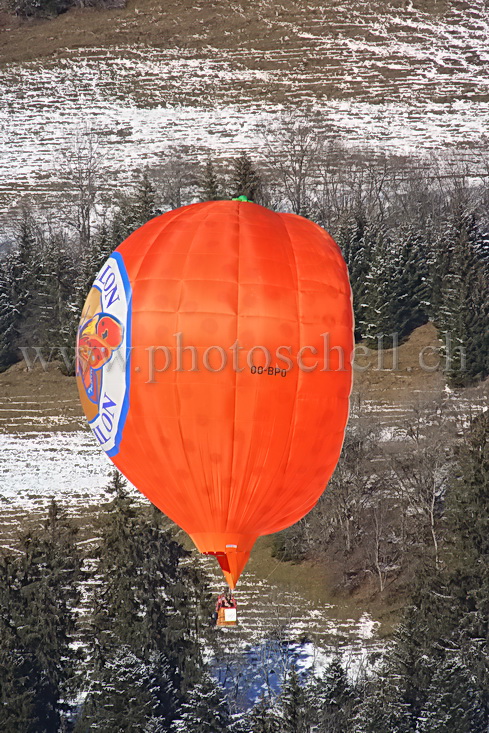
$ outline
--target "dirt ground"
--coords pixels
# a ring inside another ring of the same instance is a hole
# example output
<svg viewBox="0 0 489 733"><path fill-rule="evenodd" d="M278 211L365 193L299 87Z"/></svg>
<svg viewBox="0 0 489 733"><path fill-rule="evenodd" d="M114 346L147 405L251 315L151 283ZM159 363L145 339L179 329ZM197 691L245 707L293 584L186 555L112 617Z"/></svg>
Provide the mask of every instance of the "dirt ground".
<svg viewBox="0 0 489 733"><path fill-rule="evenodd" d="M0 432L31 432L39 430L43 432L76 430L86 425L79 402L75 379L64 375L58 363L51 363L45 372L38 364L30 371L24 361L14 365L0 375Z"/></svg>
<svg viewBox="0 0 489 733"><path fill-rule="evenodd" d="M355 364L353 394L363 399L401 404L407 402L411 402L414 394L424 393L428 396L439 394L445 387L446 379L443 369L444 363L440 353L442 343L438 336L437 330L431 322L416 329L406 342L394 349L377 350L367 349L361 344L357 346Z"/></svg>
<svg viewBox="0 0 489 733"><path fill-rule="evenodd" d="M81 48L96 49L129 44L165 48L195 49L197 53L207 46L219 49L247 47L266 51L283 43L290 45L293 39L290 34L299 31L304 18L326 28L331 25L338 25L338 33L359 33L353 27L349 28L338 15L345 10L318 0L267 2L262 0L252 3L241 0L169 0L163 4L155 0L130 0L124 9L75 8L55 18L49 19L20 19L5 13L0 13L0 62L19 62L52 57L61 58L70 50ZM413 0L417 11L440 15L447 10L449 0ZM375 17L385 11L385 4L379 0L367 3L363 0L351 0L352 7ZM403 0L395 0L389 3L389 9L405 8L406 4ZM363 35L369 31L367 26L363 31ZM307 63L316 63L308 58Z"/></svg>
<svg viewBox="0 0 489 733"><path fill-rule="evenodd" d="M0 20L3 32L0 37L0 59L6 62L25 61L49 57L61 57L70 49L84 48L93 49L130 44L151 46L158 48L180 47L199 51L207 44L219 49L230 45L263 42L264 48L276 46L276 36L284 33L283 24L300 18L300 3L285 2L275 3L255 3L196 0L171 0L163 5L155 0L130 0L124 9L103 10L90 8L75 8L56 18L44 20L27 19L21 20L4 14ZM317 1L310 5L320 5Z"/></svg>

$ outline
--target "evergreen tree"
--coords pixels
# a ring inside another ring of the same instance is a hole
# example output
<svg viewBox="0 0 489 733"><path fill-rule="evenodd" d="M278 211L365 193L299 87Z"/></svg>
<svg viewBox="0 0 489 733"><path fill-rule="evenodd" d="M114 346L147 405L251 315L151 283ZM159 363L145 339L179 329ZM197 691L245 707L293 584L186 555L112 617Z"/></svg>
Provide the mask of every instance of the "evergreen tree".
<svg viewBox="0 0 489 733"><path fill-rule="evenodd" d="M365 689L364 700L355 717L353 730L357 733L413 733L413 728L411 724L411 718L408 707L403 698L403 689L399 685L400 680L395 676L391 676L391 672L387 671L377 675L374 679L368 681Z"/></svg>
<svg viewBox="0 0 489 733"><path fill-rule="evenodd" d="M118 201L116 210L113 216L111 224L111 237L113 250L134 231L159 213L156 203L156 190L149 176L149 172L145 169L136 179L132 190L121 195Z"/></svg>
<svg viewBox="0 0 489 733"><path fill-rule="evenodd" d="M186 562L188 554L162 526L162 516L156 509L149 514L137 506L126 490L124 481L118 472L114 473L109 487L114 497L106 509L101 528L102 537L98 553L98 572L101 582L94 601L93 635L96 640L93 650L93 684L99 687L108 660L117 660L118 649L123 645L142 663L154 665L155 658L165 673L159 677L168 681L173 690L172 696L165 693L166 687L160 689L158 715L170 721L187 690L199 679L202 671L201 647L208 625L202 623L209 598L205 584L199 573ZM99 714L96 705L101 696L89 699L91 717L95 717ZM123 691L123 696L131 694L129 688Z"/></svg>
<svg viewBox="0 0 489 733"><path fill-rule="evenodd" d="M426 323L428 319L429 294L427 254L420 235L412 230L398 233L400 237L396 247L397 251L393 275L393 318L395 322L395 329L398 335L398 343L402 343L411 333L414 329Z"/></svg>
<svg viewBox="0 0 489 733"><path fill-rule="evenodd" d="M135 204L135 210L136 216L139 222L138 226L141 226L148 221L158 215L158 211L156 205L156 200L157 194L156 189L150 178L148 169L146 167L136 181Z"/></svg>
<svg viewBox="0 0 489 733"><path fill-rule="evenodd" d="M17 361L18 357L17 347L19 339L19 334L21 326L21 315L17 307L17 285L15 281L14 268L14 257L8 253L0 263L0 371L2 371Z"/></svg>
<svg viewBox="0 0 489 733"><path fill-rule="evenodd" d="M308 688L300 683L299 677L295 669L292 669L282 689L281 700L281 707L283 720L281 728L284 733L309 733L311 729L312 719L312 707L308 692Z"/></svg>
<svg viewBox="0 0 489 733"><path fill-rule="evenodd" d="M445 612L451 623L452 645L460 649L465 665L477 681L478 689L481 691L486 723L489 723L489 537L487 531L489 520L489 415L486 411L475 419L468 439L459 456L460 473L447 498L447 523L449 543L447 554L446 584L449 598Z"/></svg>
<svg viewBox="0 0 489 733"><path fill-rule="evenodd" d="M37 279L36 296L36 324L35 331L37 343L45 349L47 355L57 356L56 347L62 346L71 348L75 338L79 317L79 310L74 307L74 295L79 268L71 250L66 241L58 232L42 238L42 246L40 250L41 263Z"/></svg>
<svg viewBox="0 0 489 733"><path fill-rule="evenodd" d="M488 330L489 308L489 290L487 286L489 271L485 259L481 254L484 250L485 237L482 233L474 212L465 210L462 206L455 206L440 234L441 239L437 244L437 257L434 265L442 271L442 281L434 295L438 303L436 320L447 340L447 362L446 369L451 380L455 385L462 386L489 375L489 345Z"/></svg>
<svg viewBox="0 0 489 733"><path fill-rule="evenodd" d="M208 673L204 672L199 682L189 690L185 701L182 705L177 719L171 733L225 733L229 730L230 718L229 710L222 691Z"/></svg>
<svg viewBox="0 0 489 733"><path fill-rule="evenodd" d="M430 250L428 256L428 265L429 305L430 317L435 323L440 324L442 318L444 298L444 292L449 274L452 255L446 244L445 233L439 230L435 231L435 227L433 227L433 237Z"/></svg>
<svg viewBox="0 0 489 733"><path fill-rule="evenodd" d="M165 733L169 730L168 711L172 706L172 699L176 693L169 678L168 665L163 655L152 653L146 658L137 657L126 645L114 650L113 655L105 660L99 675L94 680L75 726L75 733L87 733L91 731L126 733L137 731L156 733Z"/></svg>
<svg viewBox="0 0 489 733"><path fill-rule="evenodd" d="M458 659L447 656L435 672L428 689L426 701L419 718L417 733L487 733L487 723L485 719L480 693L469 670Z"/></svg>
<svg viewBox="0 0 489 733"><path fill-rule="evenodd" d="M249 156L243 152L234 162L234 166L232 174L231 189L234 197L244 196L255 203L261 203L263 195L263 186L261 178Z"/></svg>
<svg viewBox="0 0 489 733"><path fill-rule="evenodd" d="M0 370L20 359L22 347L41 347L45 359L59 358L59 347L72 345L80 310L74 300L77 288L78 263L74 252L62 234L52 231L41 231L35 223L32 212L27 209L22 212L14 248L4 259L0 272Z"/></svg>
<svg viewBox="0 0 489 733"><path fill-rule="evenodd" d="M202 192L201 197L201 201L213 201L223 198L221 187L218 180L214 165L210 157L205 164L201 187Z"/></svg>
<svg viewBox="0 0 489 733"><path fill-rule="evenodd" d="M0 699L4 704L0 706L0 730L30 733L51 733L59 728L62 718L68 707L68 698L74 693L77 656L71 644L75 629L75 609L79 599L78 582L80 578L81 560L75 544L76 530L53 501L43 530L23 536L20 547L20 555L13 558L3 556L0 567Z"/></svg>
<svg viewBox="0 0 489 733"><path fill-rule="evenodd" d="M366 287L365 300L361 324L363 334L369 346L374 347L388 347L393 341L393 334L397 333L396 313L397 309L395 282L395 254L393 246L384 232L378 232L373 243L369 271L366 277Z"/></svg>
<svg viewBox="0 0 489 733"><path fill-rule="evenodd" d="M43 669L36 656L27 645L19 628L19 608L23 609L23 619L29 623L30 618L26 611L17 578L17 568L11 564L11 559L3 556L0 567L0 726L2 730L23 733L36 733L45 721L46 715L37 710L38 699L46 692L50 694L43 678Z"/></svg>
<svg viewBox="0 0 489 733"><path fill-rule="evenodd" d="M246 717L246 729L247 733L278 733L281 729L281 722L270 699L262 697L258 703L253 707Z"/></svg>
<svg viewBox="0 0 489 733"><path fill-rule="evenodd" d="M346 733L353 730L352 726L353 710L356 701L353 689L349 682L345 671L340 660L336 659L330 663L321 679L317 681L314 687L317 715L318 728L321 733Z"/></svg>
<svg viewBox="0 0 489 733"><path fill-rule="evenodd" d="M483 379L489 375L489 264L484 264L477 260L471 274L470 287L470 292L464 313L465 325L465 340L464 345L466 352L466 361L465 370L459 375L451 373L455 383L469 383Z"/></svg>
<svg viewBox="0 0 489 733"><path fill-rule="evenodd" d="M353 305L355 321L355 339L360 340L363 336L367 293L367 277L370 271L373 242L375 241L375 227L367 219L366 214L361 208L351 212L343 219L336 238L348 267L353 297Z"/></svg>
<svg viewBox="0 0 489 733"><path fill-rule="evenodd" d="M39 232L30 209L24 208L21 213L21 217L17 227L15 248L12 260L10 301L17 314L17 327L14 333L14 347L17 351L21 346L37 345L36 330L38 313L37 308L37 287L41 264L39 237Z"/></svg>

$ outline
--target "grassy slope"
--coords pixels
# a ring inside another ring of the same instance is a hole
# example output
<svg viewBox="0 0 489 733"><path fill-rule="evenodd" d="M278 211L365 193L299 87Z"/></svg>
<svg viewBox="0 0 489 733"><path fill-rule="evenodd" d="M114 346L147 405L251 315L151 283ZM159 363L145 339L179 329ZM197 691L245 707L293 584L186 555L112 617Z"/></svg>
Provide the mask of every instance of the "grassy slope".
<svg viewBox="0 0 489 733"><path fill-rule="evenodd" d="M294 43L290 37L291 29L297 31L306 16L324 27L338 26L338 32L348 35L351 30L344 23L344 8L314 0L267 2L261 0L251 3L244 0L172 0L162 3L157 0L130 0L124 9L102 10L90 8L73 9L57 18L44 20L22 20L4 14L0 16L0 61L7 62L31 61L48 57L61 57L70 49L86 48L96 49L130 44L160 48L180 48L199 52L207 46L222 49L250 48L264 50ZM415 0L416 10L437 16L444 13L448 7L448 0ZM386 4L379 0L368 3L363 0L348 0L347 5L360 10L364 7L371 17L383 14ZM406 4L399 0L388 3L390 8L403 8Z"/></svg>
<svg viewBox="0 0 489 733"><path fill-rule="evenodd" d="M227 2L220 0L194 2L190 0L171 0L163 5L157 0L129 0L126 8L116 10L74 9L55 19L22 21L4 16L2 26L7 31L0 39L0 59L6 62L32 60L53 56L63 55L67 49L88 48L102 48L129 44L144 45L160 48L180 48L200 50L205 44L220 48L242 45L252 41L270 43L280 34L280 26L277 22L270 38L267 17L276 18L274 9L263 7L261 3ZM291 3L282 3L281 20L300 15L300 9Z"/></svg>

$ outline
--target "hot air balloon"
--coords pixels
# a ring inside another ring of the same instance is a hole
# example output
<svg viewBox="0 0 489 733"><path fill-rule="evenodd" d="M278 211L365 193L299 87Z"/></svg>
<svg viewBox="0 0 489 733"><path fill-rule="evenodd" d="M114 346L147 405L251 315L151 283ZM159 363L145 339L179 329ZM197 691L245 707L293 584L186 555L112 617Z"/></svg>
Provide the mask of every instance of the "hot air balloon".
<svg viewBox="0 0 489 733"><path fill-rule="evenodd" d="M95 438L116 466L150 501L187 532L201 552L216 555L230 588L234 588L257 537L289 527L310 511L325 488L339 458L347 420L352 377L353 317L347 269L338 246L322 228L300 216L275 212L253 203L238 200L205 202L182 207L151 220L128 237L102 266L85 303L78 333L77 379L81 401Z"/></svg>

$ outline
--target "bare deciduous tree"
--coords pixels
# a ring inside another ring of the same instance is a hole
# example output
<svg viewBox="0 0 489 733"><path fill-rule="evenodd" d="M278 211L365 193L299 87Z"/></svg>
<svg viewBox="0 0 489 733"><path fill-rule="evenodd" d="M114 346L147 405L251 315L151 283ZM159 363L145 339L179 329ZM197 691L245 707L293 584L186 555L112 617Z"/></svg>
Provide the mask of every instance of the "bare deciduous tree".
<svg viewBox="0 0 489 733"><path fill-rule="evenodd" d="M76 232L79 246L80 253L86 252L90 245L93 225L97 215L96 207L99 190L99 179L101 154L100 149L95 133L88 128L78 135L73 146L63 157L61 164L60 176L66 185L66 205L64 213L65 220L69 227Z"/></svg>
<svg viewBox="0 0 489 733"><path fill-rule="evenodd" d="M164 207L168 209L175 209L189 203L189 190L199 185L199 179L189 162L188 151L182 147L169 150L167 160L153 169L153 181L159 190L161 201Z"/></svg>
<svg viewBox="0 0 489 733"><path fill-rule="evenodd" d="M297 118L289 118L275 134L267 134L265 145L268 159L268 163L272 170L272 177L276 179L291 210L297 214L307 214L312 205L312 200L309 192L314 189L313 183L317 178L319 161L322 154L323 140L310 122Z"/></svg>
<svg viewBox="0 0 489 733"><path fill-rule="evenodd" d="M323 496L322 505L324 509L322 516L325 521L329 522L333 521L341 530L344 541L344 547L347 555L353 550L354 536L358 527L360 513L368 503L377 480L376 474L372 469L372 460L378 452L377 445L377 432L373 426L359 421L354 427L347 432L341 458L331 480L327 491Z"/></svg>
<svg viewBox="0 0 489 733"><path fill-rule="evenodd" d="M412 405L409 420L405 427L405 439L403 450L389 456L396 482L397 491L402 504L404 519L409 518L417 542L423 542L427 534L430 538L433 550L435 565L439 566L439 528L442 501L449 477L452 446L457 429L457 417L448 413L447 406L440 402L427 405Z"/></svg>

